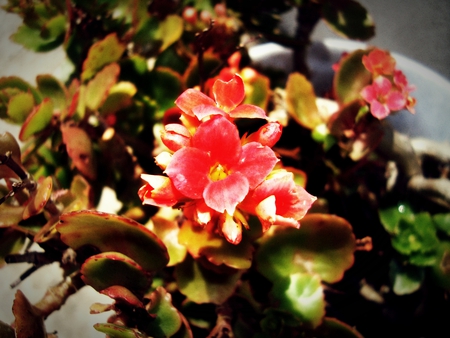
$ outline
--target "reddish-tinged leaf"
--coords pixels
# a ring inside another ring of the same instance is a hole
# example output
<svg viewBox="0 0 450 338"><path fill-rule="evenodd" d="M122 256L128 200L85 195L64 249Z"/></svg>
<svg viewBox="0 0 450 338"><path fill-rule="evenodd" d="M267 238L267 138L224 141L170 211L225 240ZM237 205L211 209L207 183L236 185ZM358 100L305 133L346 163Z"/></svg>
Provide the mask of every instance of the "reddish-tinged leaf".
<svg viewBox="0 0 450 338"><path fill-rule="evenodd" d="M355 238L350 224L344 219L337 216L324 214L308 214L302 219L300 229L285 227L274 227L261 238L260 246L255 257L258 269L264 276L272 281L289 276L297 272L318 274L323 281L330 283L339 281L347 269L354 263Z"/></svg>
<svg viewBox="0 0 450 338"><path fill-rule="evenodd" d="M94 111L100 108L100 107L106 99L110 90L116 83L120 72L120 66L116 63L111 63L98 72L93 79L88 82L85 93L85 103L88 108Z"/></svg>
<svg viewBox="0 0 450 338"><path fill-rule="evenodd" d="M35 104L33 96L30 92L22 92L11 97L8 103L8 107L7 112L8 116L16 123L23 123L26 119L33 109Z"/></svg>
<svg viewBox="0 0 450 338"><path fill-rule="evenodd" d="M28 116L21 128L19 135L19 139L22 141L26 141L30 137L35 134L43 130L50 124L53 114L53 102L47 98L42 101L42 103L35 107L31 113Z"/></svg>
<svg viewBox="0 0 450 338"><path fill-rule="evenodd" d="M125 44L121 43L118 39L116 33L113 33L108 35L102 40L92 45L89 50L88 55L83 64L81 77L83 81L89 80L91 78L101 69L106 65L110 63L118 61L122 55L126 48Z"/></svg>
<svg viewBox="0 0 450 338"><path fill-rule="evenodd" d="M89 257L81 267L81 272L83 281L98 291L100 291L114 285L119 285L127 288L137 294L143 295L149 288L151 281L149 276L135 261L124 255L118 252L106 252Z"/></svg>
<svg viewBox="0 0 450 338"><path fill-rule="evenodd" d="M23 293L19 290L17 290L13 304L12 310L15 318L15 322L16 338L27 338L31 337L36 338L43 338L47 337L44 325L44 321L39 312L28 300Z"/></svg>
<svg viewBox="0 0 450 338"><path fill-rule="evenodd" d="M25 207L23 206L16 206L5 204L1 204L0 207L0 228L18 224L23 218L23 214Z"/></svg>
<svg viewBox="0 0 450 338"><path fill-rule="evenodd" d="M99 292L113 299L118 303L121 303L128 304L134 307L140 308L144 308L144 306L142 302L129 290L126 287L118 285L113 285Z"/></svg>
<svg viewBox="0 0 450 338"><path fill-rule="evenodd" d="M38 188L31 194L30 198L27 202L23 214L23 220L27 219L32 216L36 215L43 211L44 208L51 195L53 186L52 177L49 176L39 183Z"/></svg>
<svg viewBox="0 0 450 338"><path fill-rule="evenodd" d="M72 212L61 215L59 224L57 224L57 229L61 234L61 240L68 245L76 250L85 245L97 247L101 252L113 251L120 252L134 260L147 271L153 271L158 270L166 266L169 260L167 250L163 243L156 236L156 235L142 225L133 220L121 216L94 211L86 211Z"/></svg>
<svg viewBox="0 0 450 338"><path fill-rule="evenodd" d="M172 299L171 294L166 291L163 287L158 287L155 291L150 294L150 307L148 311L151 315L155 315L155 319L149 325L148 329L151 333L153 337L158 338L171 337L182 327L182 319L180 314L176 308L172 304Z"/></svg>
<svg viewBox="0 0 450 338"><path fill-rule="evenodd" d="M67 90L63 84L57 79L51 75L39 75L36 79L37 85L39 90L44 97L48 97L53 101L54 107L62 112L62 111L66 110L68 102L68 97L69 95Z"/></svg>
<svg viewBox="0 0 450 338"><path fill-rule="evenodd" d="M42 99L42 98L39 92L32 86L27 82L20 78L15 76L10 76L12 77L4 77L0 78L0 90L3 90L13 88L17 89L23 92L29 92L33 95L34 101L37 104L41 103Z"/></svg>
<svg viewBox="0 0 450 338"><path fill-rule="evenodd" d="M119 110L124 108L132 104L132 97L136 94L137 90L136 86L132 82L128 82L122 81L112 86L105 101L99 109L103 115L113 114Z"/></svg>
<svg viewBox="0 0 450 338"><path fill-rule="evenodd" d="M94 328L98 331L107 334L108 337L113 338L150 338L150 337L136 329L118 325L110 323L99 323L94 325Z"/></svg>
<svg viewBox="0 0 450 338"><path fill-rule="evenodd" d="M60 128L62 133L62 138L63 142L66 146L67 153L72 160L75 167L85 176L89 179L93 180L97 177L97 173L94 155L92 148L92 143L88 134L82 129L70 124L62 124Z"/></svg>

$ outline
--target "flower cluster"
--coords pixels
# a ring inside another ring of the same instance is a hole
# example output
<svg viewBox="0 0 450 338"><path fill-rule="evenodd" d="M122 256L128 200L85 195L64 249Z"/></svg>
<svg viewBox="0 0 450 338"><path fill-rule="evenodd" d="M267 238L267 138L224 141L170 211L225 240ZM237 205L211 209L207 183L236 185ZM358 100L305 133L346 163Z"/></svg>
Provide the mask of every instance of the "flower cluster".
<svg viewBox="0 0 450 338"><path fill-rule="evenodd" d="M375 48L368 55L364 55L362 59L363 65L372 75L373 80L371 84L364 87L361 92L361 95L365 101L369 103L371 112L376 118L381 119L385 118L393 111L398 111L402 109L407 109L414 114L415 99L409 94L414 90L414 86L409 85L405 76L401 71L395 68L396 64L395 59L386 51Z"/></svg>
<svg viewBox="0 0 450 338"><path fill-rule="evenodd" d="M256 106L248 104L240 104L244 98L244 84L237 74L229 81L216 80L212 87L212 98L195 89L187 89L175 102L182 113L181 124L171 123L166 125L160 139L169 150L156 156L156 162L164 171L167 176L142 174L142 179L147 182L138 192L143 203L158 206L181 207L186 218L198 225L222 234L230 243L237 244L242 240L242 227L248 227L247 215L256 215L262 223L263 230L267 230L271 225L284 225L299 227L299 221L306 213L316 198L308 193L304 188L295 184L292 173L275 167L279 160L271 148L281 136L281 125L276 122L268 122L257 131L241 138L237 127L234 122L235 118L256 118L268 120L264 110Z"/></svg>

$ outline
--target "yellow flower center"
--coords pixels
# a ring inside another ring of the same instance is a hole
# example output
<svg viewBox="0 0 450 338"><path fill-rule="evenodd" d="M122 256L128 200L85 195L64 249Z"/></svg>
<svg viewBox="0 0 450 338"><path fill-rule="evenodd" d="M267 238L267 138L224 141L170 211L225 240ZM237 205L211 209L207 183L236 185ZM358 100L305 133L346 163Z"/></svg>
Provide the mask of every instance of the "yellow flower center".
<svg viewBox="0 0 450 338"><path fill-rule="evenodd" d="M211 168L209 175L210 177L213 181L217 181L225 179L228 175L229 174L227 170L219 163L212 167Z"/></svg>

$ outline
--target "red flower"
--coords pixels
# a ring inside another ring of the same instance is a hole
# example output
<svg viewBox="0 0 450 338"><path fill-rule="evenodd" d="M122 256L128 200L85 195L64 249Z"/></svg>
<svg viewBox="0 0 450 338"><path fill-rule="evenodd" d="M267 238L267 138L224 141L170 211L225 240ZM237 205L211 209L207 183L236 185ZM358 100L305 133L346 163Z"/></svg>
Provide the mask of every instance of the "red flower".
<svg viewBox="0 0 450 338"><path fill-rule="evenodd" d="M271 225L277 225L290 226L300 228L299 220L303 218L313 203L317 198L309 194L303 187L296 185L293 178L293 174L285 170L281 169L274 172L248 195L244 202L239 206L244 210L257 216L261 222L263 227L263 231L269 229Z"/></svg>
<svg viewBox="0 0 450 338"><path fill-rule="evenodd" d="M366 69L374 75L374 77L382 74L389 75L393 74L395 67L396 62L394 58L386 51L378 49L373 49L369 54L362 57L362 62Z"/></svg>
<svg viewBox="0 0 450 338"><path fill-rule="evenodd" d="M215 115L220 115L232 118L267 118L265 111L259 107L248 104L239 105L243 100L245 96L244 84L242 78L236 74L230 81L226 82L219 79L213 84L212 91L215 101L211 98L199 91L194 89L188 89L179 96L175 102L178 107L186 114L190 116L195 116L200 120L208 116Z"/></svg>
<svg viewBox="0 0 450 338"><path fill-rule="evenodd" d="M370 104L370 110L373 116L379 119L383 119L389 115L391 111L397 111L405 108L406 103L406 99L404 95L393 87L391 82L385 76L379 76L374 79L373 83L363 88L360 95Z"/></svg>
<svg viewBox="0 0 450 338"><path fill-rule="evenodd" d="M187 199L181 193L176 190L171 181L168 177L163 176L159 175L154 175L142 174L141 178L146 181L146 184L139 189L138 194L143 203L143 204L147 204L164 207L171 207L178 203L184 199Z"/></svg>
<svg viewBox="0 0 450 338"><path fill-rule="evenodd" d="M201 124L198 128L191 141L192 146L184 147L175 152L165 171L171 180L175 188L184 195L191 199L204 199L206 205L212 209L220 213L226 212L233 216L237 204L243 201L250 189L254 189L271 171L278 160L271 149L256 142L251 142L243 146L241 144L238 131L235 125L222 116L217 116Z"/></svg>

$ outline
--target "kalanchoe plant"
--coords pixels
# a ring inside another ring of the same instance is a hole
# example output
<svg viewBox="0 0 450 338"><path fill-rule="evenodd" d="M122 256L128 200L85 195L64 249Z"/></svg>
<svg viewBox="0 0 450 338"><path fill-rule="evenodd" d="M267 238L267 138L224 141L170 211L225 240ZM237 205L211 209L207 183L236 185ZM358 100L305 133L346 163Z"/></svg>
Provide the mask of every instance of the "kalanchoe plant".
<svg viewBox="0 0 450 338"><path fill-rule="evenodd" d="M386 313L393 313L406 296L421 293L442 296L442 302L411 301L413 309L422 307L436 315L435 304L448 306L443 296L450 289L448 193L443 178L430 177L419 161L424 158L409 139L388 127L385 117L405 108L414 114L413 89L389 52L373 47L350 52L335 66L336 74L327 99L316 97L305 58L313 26L322 18L338 35L365 40L374 34L374 25L364 7L352 0L261 1L256 5L251 1L140 1L11 1L3 8L24 18L12 40L40 53L61 46L73 68L64 80L48 74L37 76L35 86L17 77L0 78L0 118L21 126L17 138L8 132L0 136L0 265L27 262L31 266L11 284L17 289L12 311L16 320L10 325L0 321L1 337L49 337L43 321L81 288L88 287L112 299L108 304L92 303L91 314L113 311L107 323L97 323L94 328L110 337L366 337L394 334L407 336L413 330L400 323L388 332ZM277 42L294 50L294 73L281 74L255 66L249 58L248 46L265 41ZM51 286L40 301L31 305L19 284L39 268L56 261L62 269L62 282ZM278 30L281 14L296 9L299 24L294 37ZM121 208L102 213L96 208L105 188L112 188ZM399 175L386 179L385 172L394 162ZM418 324L426 321L417 310ZM384 305L375 308L373 298Z"/></svg>

